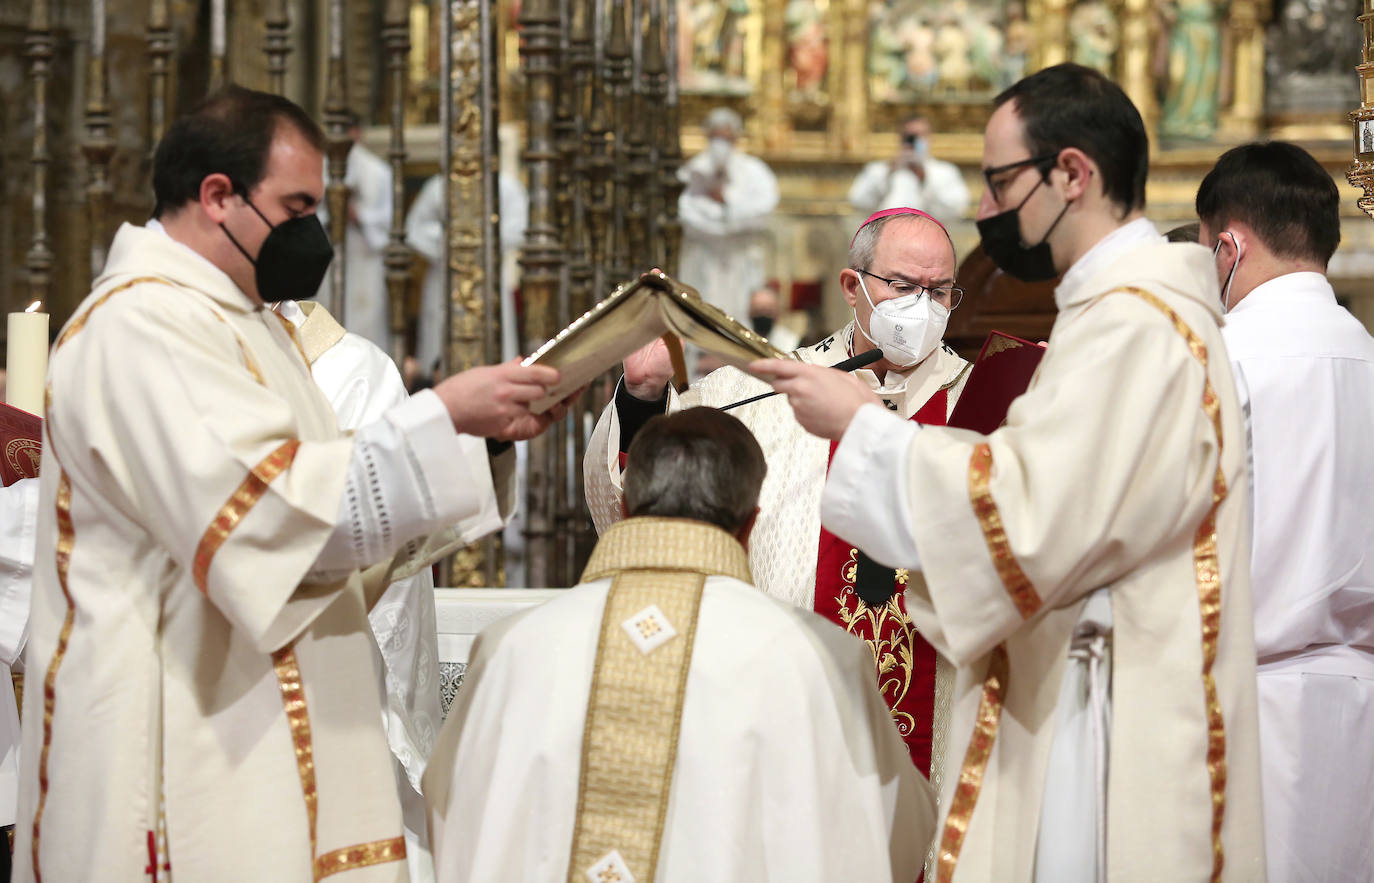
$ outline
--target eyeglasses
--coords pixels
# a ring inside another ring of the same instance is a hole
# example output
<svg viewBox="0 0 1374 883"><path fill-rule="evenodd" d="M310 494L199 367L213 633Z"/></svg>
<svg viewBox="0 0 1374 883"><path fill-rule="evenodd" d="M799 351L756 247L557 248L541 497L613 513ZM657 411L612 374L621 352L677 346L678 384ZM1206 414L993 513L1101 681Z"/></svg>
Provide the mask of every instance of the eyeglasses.
<svg viewBox="0 0 1374 883"><path fill-rule="evenodd" d="M919 284L903 280L891 279L877 275L866 270L858 270L858 272L886 283L890 290L899 297L915 294L925 294L940 302L942 306L951 311L958 307L964 294L964 289L957 287L950 287L928 288Z"/></svg>
<svg viewBox="0 0 1374 883"><path fill-rule="evenodd" d="M983 169L982 173L988 189L996 200L1001 198L1001 189L1015 178L1014 174L1001 182L994 182L993 177L1002 173L1029 166L1036 166L1043 176L1052 162L1058 160L1059 152L1057 151L994 167Z"/></svg>

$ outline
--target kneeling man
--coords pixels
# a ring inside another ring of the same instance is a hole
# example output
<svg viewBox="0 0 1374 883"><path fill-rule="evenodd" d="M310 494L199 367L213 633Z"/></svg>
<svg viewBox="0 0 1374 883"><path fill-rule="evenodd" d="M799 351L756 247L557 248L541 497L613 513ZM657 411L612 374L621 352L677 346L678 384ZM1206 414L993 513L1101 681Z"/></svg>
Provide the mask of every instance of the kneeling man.
<svg viewBox="0 0 1374 883"><path fill-rule="evenodd" d="M769 597L751 586L746 548L766 467L759 444L738 420L714 409L694 408L649 420L633 441L624 483L625 518L604 533L579 584L554 601L494 624L478 638L465 680L423 779L440 880L557 879L693 881L914 880L918 874L934 832L934 799L929 784L913 766L871 676L871 654L861 642L815 615Z"/></svg>

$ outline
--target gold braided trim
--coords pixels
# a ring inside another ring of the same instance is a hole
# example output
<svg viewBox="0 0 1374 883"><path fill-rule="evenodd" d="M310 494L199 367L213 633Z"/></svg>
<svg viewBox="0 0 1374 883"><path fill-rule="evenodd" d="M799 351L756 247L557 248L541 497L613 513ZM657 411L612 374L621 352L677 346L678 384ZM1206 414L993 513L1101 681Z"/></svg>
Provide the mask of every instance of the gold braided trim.
<svg viewBox="0 0 1374 883"><path fill-rule="evenodd" d="M996 503L989 489L992 455L989 444L985 442L975 446L969 461L968 476L969 495L973 510L978 519L993 565L1005 589L1022 618L1026 619L1035 614L1042 605L1042 600L1016 559L1011 547Z"/></svg>
<svg viewBox="0 0 1374 883"><path fill-rule="evenodd" d="M75 317L71 321L58 338L54 346L54 350L61 347L84 328L91 315L114 295L140 284L149 283L166 285L172 287L170 283L163 279L149 276L135 278L126 282L116 285L97 298L86 311Z"/></svg>
<svg viewBox="0 0 1374 883"><path fill-rule="evenodd" d="M300 341L293 323L275 311L268 311L280 321L308 368L312 363Z"/></svg>
<svg viewBox="0 0 1374 883"><path fill-rule="evenodd" d="M316 881L335 874L379 864L405 860L406 856L405 842L403 836L361 844L332 851L317 858L314 864L314 877Z"/></svg>
<svg viewBox="0 0 1374 883"><path fill-rule="evenodd" d="M1222 835L1225 809L1225 790L1227 777L1225 725L1212 669L1216 658L1220 627L1221 599L1220 571L1216 532L1216 512L1228 492L1221 462L1223 441L1219 399L1207 374L1208 353L1204 342L1182 319L1178 314L1157 296L1143 289L1127 287L1106 294L1123 293L1138 297L1165 315L1184 339L1193 355L1204 369L1204 386L1202 406L1217 433L1218 463L1213 486L1213 503L1194 536L1194 562L1201 621L1202 675L1208 732L1207 765L1211 788L1212 808L1211 834L1213 853L1212 881L1220 881L1224 866Z"/></svg>
<svg viewBox="0 0 1374 883"><path fill-rule="evenodd" d="M44 703L42 744L38 768L39 794L33 822L31 851L34 881L41 883L40 856L41 822L45 807L50 783L48 771L52 739L56 697L55 692L56 679L66 653L74 625L75 609L69 587L68 579L74 542L74 529L71 514L71 482L64 469L60 474L56 503L56 517L58 532L55 557L59 585L67 605L67 609L54 651L47 668L43 688Z"/></svg>
<svg viewBox="0 0 1374 883"><path fill-rule="evenodd" d="M635 517L616 523L603 534L591 555L582 577L583 582L596 581L626 570L680 571L726 576L752 583L747 554L736 538L722 529L706 523L687 519L652 517Z"/></svg>
<svg viewBox="0 0 1374 883"><path fill-rule="evenodd" d="M318 795L310 723L304 688L297 659L292 645L272 653L274 671L278 680L295 752L307 815L312 864L316 858L317 846Z"/></svg>
<svg viewBox="0 0 1374 883"><path fill-rule="evenodd" d="M266 385L260 370L250 354L245 343L233 329L228 320L216 310L212 309L211 314L222 323L228 327L238 346L246 368L259 385Z"/></svg>
<svg viewBox="0 0 1374 883"><path fill-rule="evenodd" d="M291 465L300 445L300 440L289 439L255 466L222 507L200 540L193 561L193 580L202 594L208 594L208 572L215 555L244 517L261 499L273 479Z"/></svg>
<svg viewBox="0 0 1374 883"><path fill-rule="evenodd" d="M615 849L637 882L654 880L669 800L686 684L705 579L704 573L634 570L615 575L605 603L584 729L577 812L568 873L569 883L581 883L588 869ZM645 655L630 638L622 626L653 603L678 633Z"/></svg>
<svg viewBox="0 0 1374 883"><path fill-rule="evenodd" d="M301 302L299 306L306 318L296 333L307 361L312 366L317 359L336 344L346 335L346 331L321 304L314 302Z"/></svg>
<svg viewBox="0 0 1374 883"><path fill-rule="evenodd" d="M991 653L972 737L969 743L939 845L937 883L949 883L952 879L995 741L1008 684L1008 658L1004 645L998 645Z"/></svg>
<svg viewBox="0 0 1374 883"><path fill-rule="evenodd" d="M54 651L47 668L43 688L44 707L42 744L39 761L39 794L32 827L31 856L35 883L41 883L40 852L41 826L50 784L48 770L53 732L56 698L56 679L65 656L74 627L75 609L68 582L74 539L74 529L71 513L72 484L65 470L61 470L55 505L58 534L55 555L58 580L67 608ZM63 346L85 327L92 313L116 294L142 283L169 284L164 280L154 277L139 277L113 287L96 299L86 311L75 317L61 333L54 345L54 352ZM45 387L45 412L51 409L51 383Z"/></svg>
<svg viewBox="0 0 1374 883"><path fill-rule="evenodd" d="M963 368L950 380L938 388L937 391L946 391L951 389L960 383L971 370L974 364L970 362L966 362Z"/></svg>

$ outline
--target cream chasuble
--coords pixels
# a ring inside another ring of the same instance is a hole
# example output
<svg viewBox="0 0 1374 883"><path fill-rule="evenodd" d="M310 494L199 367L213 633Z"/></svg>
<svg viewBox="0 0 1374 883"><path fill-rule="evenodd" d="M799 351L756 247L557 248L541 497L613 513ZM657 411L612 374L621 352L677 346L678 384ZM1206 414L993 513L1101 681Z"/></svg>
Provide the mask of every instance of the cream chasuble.
<svg viewBox="0 0 1374 883"><path fill-rule="evenodd" d="M424 778L439 879L446 881L651 881L662 883L915 880L934 830L934 793L910 762L872 680L870 655L861 643L816 616L770 599L749 585L745 551L731 535L711 525L682 519L634 518L615 525L601 538L580 584L545 605L501 621L480 634L463 684Z"/></svg>
<svg viewBox="0 0 1374 883"><path fill-rule="evenodd" d="M1070 638L1089 593L1106 588L1111 610L1110 768L1107 774L1106 869L1109 880L1264 880L1252 624L1248 577L1248 514L1245 436L1220 329L1215 269L1205 248L1158 243L1158 235L1097 264L1085 284L1057 291L1058 313L1046 354L1028 392L1013 404L1004 427L990 436L946 428L916 429L872 407L863 408L839 445L826 490L822 519L834 530L868 531L868 553L888 565L919 567L906 596L921 633L959 667L945 779L938 879L970 881L1032 880L1054 719ZM894 472L890 485L875 485L874 474Z"/></svg>
<svg viewBox="0 0 1374 883"><path fill-rule="evenodd" d="M162 233L126 226L116 236L105 272L60 336L52 358L28 669L34 686L27 695L16 862L18 880L314 880L345 872L358 881L405 879L402 827L382 716L366 609L391 577L415 571L423 559L412 542L399 559L335 582L310 582L309 575L337 524L354 446L316 385L288 321L253 305L223 273ZM475 498L444 510L453 521L479 508Z"/></svg>

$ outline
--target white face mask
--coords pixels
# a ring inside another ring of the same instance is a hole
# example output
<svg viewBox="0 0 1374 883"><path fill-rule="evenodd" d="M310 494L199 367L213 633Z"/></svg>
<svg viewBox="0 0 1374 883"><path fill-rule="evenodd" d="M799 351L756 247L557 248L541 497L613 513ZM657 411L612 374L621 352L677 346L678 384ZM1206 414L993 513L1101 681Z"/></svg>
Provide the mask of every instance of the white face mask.
<svg viewBox="0 0 1374 883"><path fill-rule="evenodd" d="M734 148L733 142L729 138L713 137L708 141L707 152L713 163L718 166L722 166L729 160Z"/></svg>
<svg viewBox="0 0 1374 883"><path fill-rule="evenodd" d="M947 326L949 310L925 293L915 293L887 300L875 305L868 292L862 274L858 274L861 289L872 310L867 331L863 329L856 316L856 326L864 336L881 349L886 360L898 368L912 367L928 357L940 343Z"/></svg>

